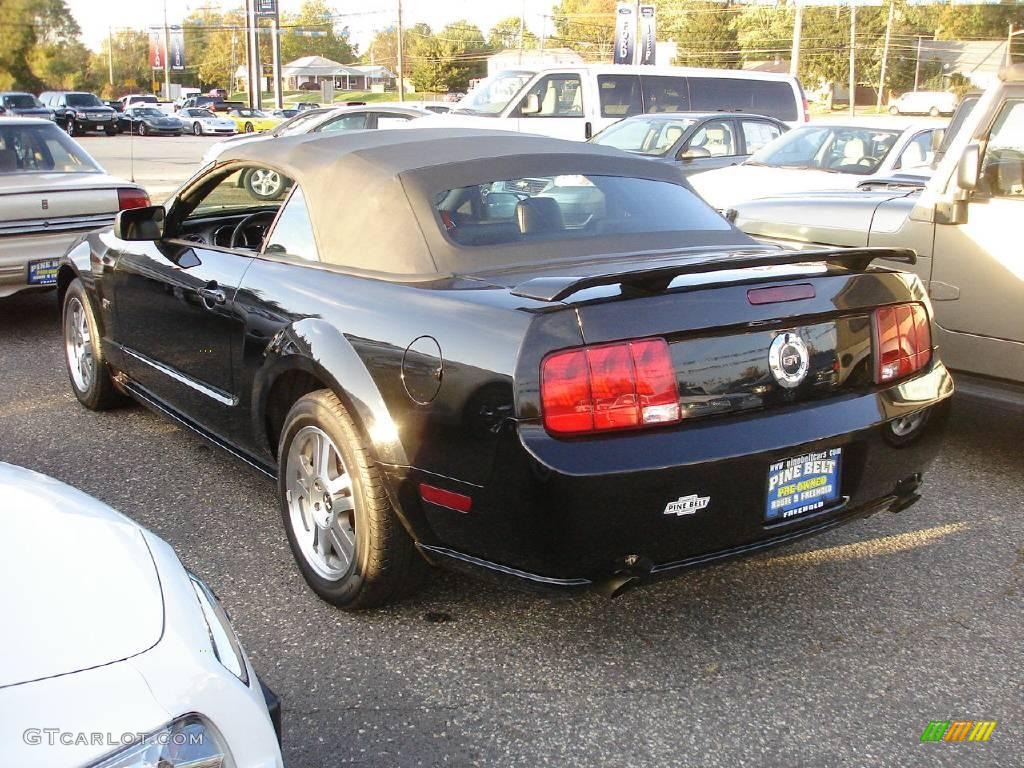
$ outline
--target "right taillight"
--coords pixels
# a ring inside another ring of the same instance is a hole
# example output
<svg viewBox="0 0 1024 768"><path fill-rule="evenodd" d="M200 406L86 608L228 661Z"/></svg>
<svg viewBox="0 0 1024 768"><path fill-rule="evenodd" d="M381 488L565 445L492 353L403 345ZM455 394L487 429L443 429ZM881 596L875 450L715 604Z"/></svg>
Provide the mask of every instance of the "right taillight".
<svg viewBox="0 0 1024 768"><path fill-rule="evenodd" d="M874 314L875 357L875 382L880 383L889 383L903 378L925 367L930 362L932 351L929 319L924 305L914 303L883 307L876 310Z"/></svg>
<svg viewBox="0 0 1024 768"><path fill-rule="evenodd" d="M541 367L541 394L543 422L548 432L565 435L632 429L680 421L678 393L667 342L659 337L593 346L554 353L545 358Z"/></svg>

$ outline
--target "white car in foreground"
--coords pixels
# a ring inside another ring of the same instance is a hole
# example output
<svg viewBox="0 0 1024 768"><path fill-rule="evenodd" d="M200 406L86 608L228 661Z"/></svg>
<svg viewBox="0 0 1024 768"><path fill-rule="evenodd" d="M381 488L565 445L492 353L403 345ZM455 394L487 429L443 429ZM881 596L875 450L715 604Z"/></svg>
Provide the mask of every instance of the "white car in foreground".
<svg viewBox="0 0 1024 768"><path fill-rule="evenodd" d="M80 145L49 120L0 117L0 299L26 289L49 287L56 285L58 260L84 232L111 225L120 209L150 206L149 197L141 187L105 173Z"/></svg>
<svg viewBox="0 0 1024 768"><path fill-rule="evenodd" d="M183 124L186 132L190 132L197 136L204 135L214 135L231 136L238 132L234 121L221 117L217 117L215 113L205 108L182 108L175 114Z"/></svg>
<svg viewBox="0 0 1024 768"><path fill-rule="evenodd" d="M0 636L0 763L20 768L78 766L90 768L280 768L282 760L271 711L279 724L279 702L262 687L222 608L207 587L184 569L169 544L95 499L56 480L23 468L0 463L0 608L4 629Z"/></svg>
<svg viewBox="0 0 1024 768"><path fill-rule="evenodd" d="M887 177L897 173L916 173L924 177L930 175L929 164L933 158L933 134L943 129L943 125L932 122L903 123L888 118L885 122L846 124L821 122L798 127L773 140L738 165L690 175L687 180L710 205L721 210L743 202L779 194L831 190L854 189L869 177Z"/></svg>

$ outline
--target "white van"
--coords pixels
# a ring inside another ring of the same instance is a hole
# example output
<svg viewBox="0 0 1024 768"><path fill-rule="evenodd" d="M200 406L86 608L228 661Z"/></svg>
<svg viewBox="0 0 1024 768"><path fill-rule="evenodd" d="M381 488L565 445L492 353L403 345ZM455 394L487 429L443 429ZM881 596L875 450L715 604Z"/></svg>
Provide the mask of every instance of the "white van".
<svg viewBox="0 0 1024 768"><path fill-rule="evenodd" d="M889 107L890 114L928 114L932 116L947 115L952 115L956 109L958 99L954 93L942 91L911 91L903 94L892 102Z"/></svg>
<svg viewBox="0 0 1024 768"><path fill-rule="evenodd" d="M539 134L584 141L623 117L646 112L727 111L768 115L795 126L808 121L807 103L798 80L793 76L752 71L617 65L595 65L547 69L542 71L518 70L504 71L486 79L456 105L450 113L436 118L465 125Z"/></svg>

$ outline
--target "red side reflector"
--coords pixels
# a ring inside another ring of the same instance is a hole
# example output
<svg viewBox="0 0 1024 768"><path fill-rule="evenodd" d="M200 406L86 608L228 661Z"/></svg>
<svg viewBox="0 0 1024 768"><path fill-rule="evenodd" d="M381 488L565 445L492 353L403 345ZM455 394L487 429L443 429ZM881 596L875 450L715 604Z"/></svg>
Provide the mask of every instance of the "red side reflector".
<svg viewBox="0 0 1024 768"><path fill-rule="evenodd" d="M118 196L119 210L148 207L152 204L147 193L140 189L132 188L120 188L117 190Z"/></svg>
<svg viewBox="0 0 1024 768"><path fill-rule="evenodd" d="M874 314L876 368L875 379L877 383L889 383L903 378L923 368L930 362L932 354L929 320L924 306L920 304L905 304L879 308Z"/></svg>
<svg viewBox="0 0 1024 768"><path fill-rule="evenodd" d="M747 297L750 304L757 305L776 303L815 298L816 294L814 287L810 284L789 285L747 290Z"/></svg>
<svg viewBox="0 0 1024 768"><path fill-rule="evenodd" d="M422 482L419 486L420 497L425 501L460 512L466 513L470 511L472 506L472 501L471 497L461 494L436 487Z"/></svg>

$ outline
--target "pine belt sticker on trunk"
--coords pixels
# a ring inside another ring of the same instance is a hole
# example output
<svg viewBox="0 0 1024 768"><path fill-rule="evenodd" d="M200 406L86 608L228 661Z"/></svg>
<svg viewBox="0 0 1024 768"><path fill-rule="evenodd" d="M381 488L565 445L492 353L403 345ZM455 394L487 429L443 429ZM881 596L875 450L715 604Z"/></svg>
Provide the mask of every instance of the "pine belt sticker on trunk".
<svg viewBox="0 0 1024 768"><path fill-rule="evenodd" d="M765 520L772 522L793 518L822 509L839 498L839 485L842 448L836 448L812 453L774 463L769 467L765 513Z"/></svg>

